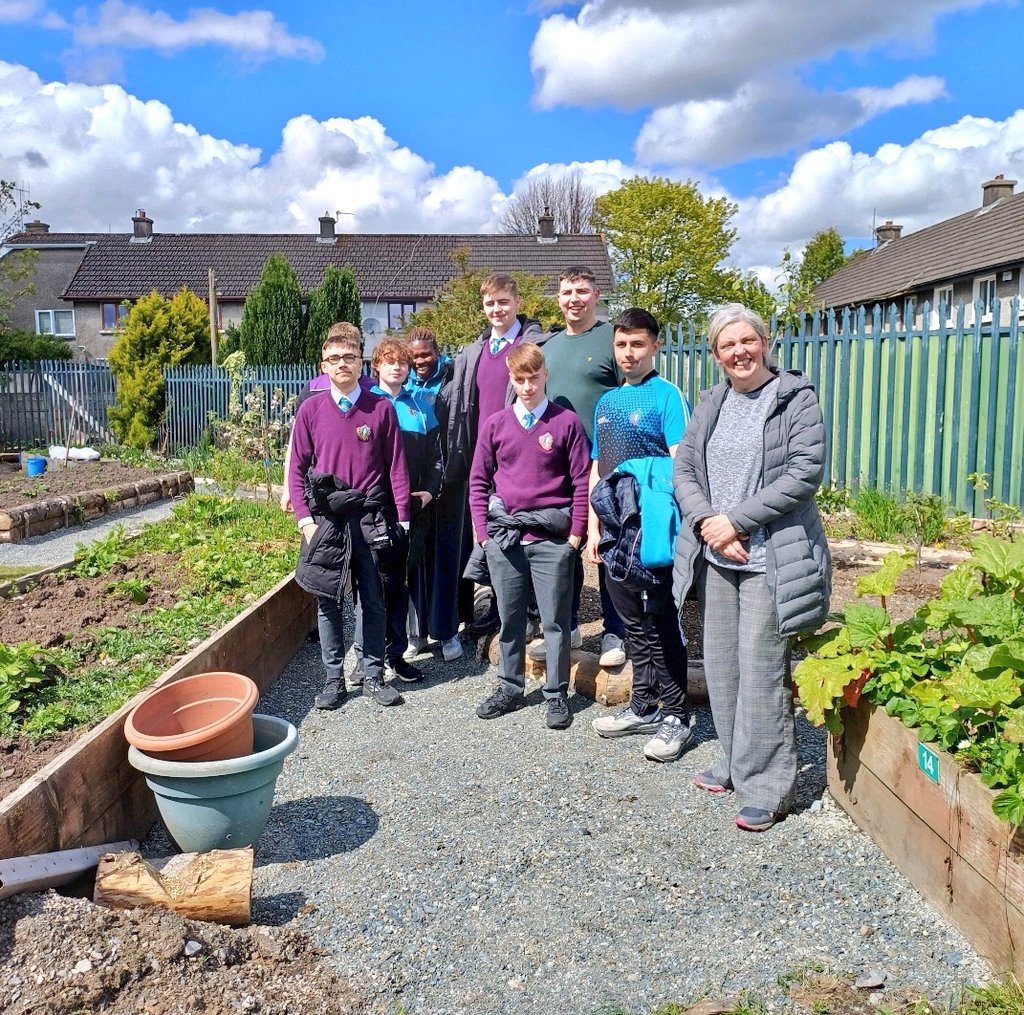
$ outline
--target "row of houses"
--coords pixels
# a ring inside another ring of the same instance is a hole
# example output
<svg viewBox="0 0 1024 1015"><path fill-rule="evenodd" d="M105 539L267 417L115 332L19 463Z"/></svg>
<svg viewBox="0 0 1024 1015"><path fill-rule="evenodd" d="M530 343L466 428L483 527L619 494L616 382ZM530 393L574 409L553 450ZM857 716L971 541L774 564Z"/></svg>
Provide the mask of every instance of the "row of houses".
<svg viewBox="0 0 1024 1015"><path fill-rule="evenodd" d="M593 234L554 234L552 217L542 214L536 234L338 234L334 217L325 213L315 234L232 234L159 233L143 209L132 217L131 233L60 233L38 219L0 246L0 257L27 248L38 252L35 295L16 302L11 317L15 327L65 338L81 357L105 358L113 342L125 301L133 301L154 290L169 298L184 285L213 302L220 329L239 321L246 297L257 283L266 259L277 250L285 253L306 293L319 285L328 264L352 268L361 294L364 331L369 339L399 325L404 317L427 304L458 270L452 254L468 248L470 269L524 271L547 277L554 293L559 272L571 264L587 264L595 270L602 292L611 293L614 279L604 238ZM888 220L876 230L878 245L859 254L815 290L815 306L838 310L897 305L902 326L933 328L952 321L958 304L967 304L967 325L972 325L976 305L984 320L996 298L1008 309L1011 298L1024 296L1024 193L1015 194L1016 181L1000 175L982 184L981 206L904 236L900 225Z"/></svg>
<svg viewBox="0 0 1024 1015"><path fill-rule="evenodd" d="M131 233L53 233L47 223L36 220L0 247L0 257L19 250L36 250L35 295L18 301L11 314L14 327L64 338L76 348L76 358L103 358L109 353L125 303L156 291L169 298L183 286L213 301L220 329L240 321L245 300L258 281L269 255L282 251L296 272L303 293L318 287L329 264L352 269L361 295L364 334L370 339L400 325L402 318L428 304L459 270L452 254L466 248L470 270L522 271L549 278L549 292L556 292L559 272L570 265L590 265L603 292L612 289L612 269L604 240L596 234L555 234L551 216L541 216L536 234L344 234L336 232L336 219L327 213L319 219L319 230L312 234L237 233L233 234L161 233L143 209L133 215Z"/></svg>

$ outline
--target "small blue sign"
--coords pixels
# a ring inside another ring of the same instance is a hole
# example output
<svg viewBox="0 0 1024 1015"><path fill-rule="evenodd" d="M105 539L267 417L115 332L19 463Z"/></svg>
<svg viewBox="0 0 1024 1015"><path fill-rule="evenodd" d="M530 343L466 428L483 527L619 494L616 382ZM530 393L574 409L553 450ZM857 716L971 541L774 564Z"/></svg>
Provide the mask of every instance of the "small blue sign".
<svg viewBox="0 0 1024 1015"><path fill-rule="evenodd" d="M937 784L939 783L939 760L937 754L923 744L918 743L918 764L921 771L930 779Z"/></svg>

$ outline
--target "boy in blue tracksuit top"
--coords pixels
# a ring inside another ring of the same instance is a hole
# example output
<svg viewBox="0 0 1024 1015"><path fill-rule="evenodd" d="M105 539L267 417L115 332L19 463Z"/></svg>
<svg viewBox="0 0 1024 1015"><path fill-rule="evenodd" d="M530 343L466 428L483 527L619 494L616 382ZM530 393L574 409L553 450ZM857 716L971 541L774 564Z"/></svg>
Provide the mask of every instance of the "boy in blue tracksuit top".
<svg viewBox="0 0 1024 1015"><path fill-rule="evenodd" d="M659 497L662 471L668 472L691 411L679 389L659 376L653 365L658 348L659 324L648 311L631 307L614 322L613 353L624 383L601 397L595 410L591 491L615 470L628 472L637 484L642 516L646 492L648 512L664 503L674 511L674 500ZM617 737L635 733L655 733L643 749L646 759L662 762L677 760L693 740L686 700L687 658L671 593L671 554L663 564L648 567L658 587L642 591L620 581L607 580L608 591L625 626L626 644L633 662L633 683L630 704L615 715L595 719L591 725L600 736ZM598 549L602 533L592 510L587 550L590 561L602 564ZM640 541L654 539L660 525L649 535L645 533Z"/></svg>

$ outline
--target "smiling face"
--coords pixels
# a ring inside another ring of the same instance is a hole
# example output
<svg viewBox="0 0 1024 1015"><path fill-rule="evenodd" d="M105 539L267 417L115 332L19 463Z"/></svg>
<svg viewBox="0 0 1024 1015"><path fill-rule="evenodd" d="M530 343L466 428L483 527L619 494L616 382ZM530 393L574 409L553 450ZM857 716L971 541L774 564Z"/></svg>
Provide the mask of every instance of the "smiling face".
<svg viewBox="0 0 1024 1015"><path fill-rule="evenodd" d="M589 279L580 278L576 279L564 279L559 283L558 304L566 323L566 331L570 334L578 334L589 330L596 322L598 301L600 297L600 291Z"/></svg>
<svg viewBox="0 0 1024 1015"><path fill-rule="evenodd" d="M433 342L426 340L419 340L408 343L409 352L413 368L418 377L425 380L433 375L438 361L438 351Z"/></svg>
<svg viewBox="0 0 1024 1015"><path fill-rule="evenodd" d="M520 298L509 290L496 290L498 291L483 293L482 298L484 311L493 333L500 337L511 328L514 323L521 304Z"/></svg>
<svg viewBox="0 0 1024 1015"><path fill-rule="evenodd" d="M613 346L613 355L627 385L637 383L654 370L654 359L659 346L658 339L645 329L631 330L619 328L614 331Z"/></svg>
<svg viewBox="0 0 1024 1015"><path fill-rule="evenodd" d="M768 343L750 324L744 321L738 321L722 329L718 336L714 351L715 360L720 364L736 390L742 392L753 391L771 378L771 372L766 364Z"/></svg>
<svg viewBox="0 0 1024 1015"><path fill-rule="evenodd" d="M543 367L532 374L510 374L510 380L518 398L524 407L531 411L544 400L548 373L547 367Z"/></svg>

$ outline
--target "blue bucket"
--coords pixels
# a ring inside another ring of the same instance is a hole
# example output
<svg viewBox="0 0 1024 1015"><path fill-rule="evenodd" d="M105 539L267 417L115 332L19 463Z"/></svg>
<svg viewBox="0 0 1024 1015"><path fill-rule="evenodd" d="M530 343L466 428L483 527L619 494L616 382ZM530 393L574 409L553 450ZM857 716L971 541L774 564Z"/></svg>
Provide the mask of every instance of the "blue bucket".
<svg viewBox="0 0 1024 1015"><path fill-rule="evenodd" d="M40 456L28 456L25 461L25 468L26 474L30 477L36 477L40 476L45 472L47 464L47 458Z"/></svg>

